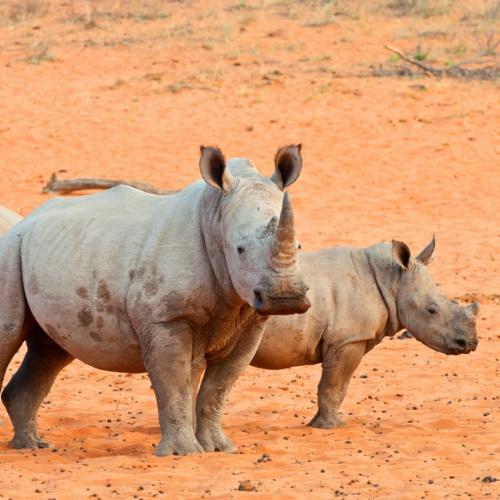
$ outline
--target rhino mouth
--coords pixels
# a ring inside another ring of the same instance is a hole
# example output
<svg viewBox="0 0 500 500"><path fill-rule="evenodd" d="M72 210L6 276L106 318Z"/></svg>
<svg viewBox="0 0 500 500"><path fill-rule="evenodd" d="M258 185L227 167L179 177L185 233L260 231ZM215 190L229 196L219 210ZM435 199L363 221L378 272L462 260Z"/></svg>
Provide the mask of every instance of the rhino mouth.
<svg viewBox="0 0 500 500"><path fill-rule="evenodd" d="M459 336L448 343L446 351L446 354L453 355L468 354L476 349L478 342L470 341L465 337Z"/></svg>
<svg viewBox="0 0 500 500"><path fill-rule="evenodd" d="M310 308L311 304L305 294L275 297L275 296L266 295L260 291L256 290L254 292L254 302L253 307L260 315L274 315L301 314L305 312Z"/></svg>

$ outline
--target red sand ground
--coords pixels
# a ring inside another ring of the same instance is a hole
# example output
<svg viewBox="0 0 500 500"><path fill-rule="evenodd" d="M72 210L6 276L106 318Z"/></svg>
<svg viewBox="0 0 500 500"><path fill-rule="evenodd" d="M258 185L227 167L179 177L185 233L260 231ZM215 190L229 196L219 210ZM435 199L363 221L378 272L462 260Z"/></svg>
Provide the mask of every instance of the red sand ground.
<svg viewBox="0 0 500 500"><path fill-rule="evenodd" d="M430 16L396 17L389 11L354 11L339 15L319 7L299 7L296 2L216 2L169 3L147 12L155 19L121 18L94 15L96 27L84 28L66 4L53 3L47 16L28 17L0 28L0 203L25 214L48 198L39 191L52 172L64 169L62 177L95 176L144 180L165 188L178 188L197 178L198 144L219 144L228 156L250 156L264 172L271 172L273 153L283 143L302 142L305 165L302 177L292 189L298 231L305 252L336 244L367 245L383 239L403 239L417 252L436 232L437 250L432 269L435 279L451 297L476 298L482 303L478 324L479 350L466 357L445 357L412 340L386 341L365 358L352 383L343 410L348 425L328 432L304 426L314 412L320 366L272 372L249 369L236 385L227 408L224 428L240 449L236 455L216 454L158 459L151 454L159 435L154 397L147 377L105 373L75 362L63 372L40 412L40 433L55 445L55 450L16 451L6 448L12 429L3 408L0 435L0 497L53 498L184 496L326 497L337 495L391 498L499 497L500 483L481 482L486 475L500 478L498 422L499 328L500 171L498 149L498 86L490 82L344 76L369 72L369 64L390 64L385 42L411 51L418 43L443 59L459 42L472 51L472 31L484 27L482 20L458 22L460 12L438 12ZM238 485L248 479L257 491L238 492ZM19 366L19 355L9 371Z"/></svg>

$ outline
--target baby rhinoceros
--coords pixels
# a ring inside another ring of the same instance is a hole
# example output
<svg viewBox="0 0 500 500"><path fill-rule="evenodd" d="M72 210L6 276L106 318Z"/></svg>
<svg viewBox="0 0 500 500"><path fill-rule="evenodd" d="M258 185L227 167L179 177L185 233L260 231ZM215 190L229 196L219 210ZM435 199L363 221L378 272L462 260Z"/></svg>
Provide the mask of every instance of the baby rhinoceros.
<svg viewBox="0 0 500 500"><path fill-rule="evenodd" d="M427 267L435 247L434 239L416 258L411 257L410 250L405 243L394 241L390 244L383 242L365 249L333 248L300 256L301 268L310 286L311 309L303 316L273 317L267 322L263 339L251 365L262 368L277 369L322 362L322 374L318 389L318 410L310 425L319 428L332 428L343 424L337 412L344 398L349 382L362 357L386 336L391 336L404 327L418 340L434 350L447 354L466 354L476 349L478 343L476 332L477 303L464 307L440 294L432 279Z"/></svg>
<svg viewBox="0 0 500 500"><path fill-rule="evenodd" d="M275 170L271 178L261 175L251 161L239 157L226 162L220 149L201 147L200 170L205 182L197 181L174 195L158 197L123 185L95 195L49 201L0 238L0 388L8 364L25 340L28 350L20 367L1 395L15 430L10 446L17 448L48 446L37 433L36 412L60 371L76 358L99 369L121 372L148 372L157 401L161 434L156 455L183 454L204 451L234 451L234 446L221 430L222 407L235 380L251 360L262 337L264 322L270 315L304 313L310 306L298 266L292 207L285 189L299 178L302 165L300 144L279 148L275 158ZM200 375L204 374L196 401L196 419L192 413Z"/></svg>

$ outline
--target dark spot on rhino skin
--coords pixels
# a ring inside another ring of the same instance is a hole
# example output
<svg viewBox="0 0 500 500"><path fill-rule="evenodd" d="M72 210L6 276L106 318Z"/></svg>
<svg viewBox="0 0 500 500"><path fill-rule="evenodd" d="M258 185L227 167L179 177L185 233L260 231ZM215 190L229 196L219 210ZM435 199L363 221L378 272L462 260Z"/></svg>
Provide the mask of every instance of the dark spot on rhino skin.
<svg viewBox="0 0 500 500"><path fill-rule="evenodd" d="M28 293L35 295L39 292L39 285L36 274L32 273L28 283L27 289Z"/></svg>
<svg viewBox="0 0 500 500"><path fill-rule="evenodd" d="M82 326L87 327L94 321L94 319L90 309L88 306L85 306L79 311L77 316L79 321Z"/></svg>
<svg viewBox="0 0 500 500"><path fill-rule="evenodd" d="M159 286L159 282L155 281L157 282L150 282L144 283L143 287L146 297L152 297L158 293Z"/></svg>
<svg viewBox="0 0 500 500"><path fill-rule="evenodd" d="M2 327L1 326L3 332L11 332L15 329L16 325L15 323L5 323L7 324L3 324Z"/></svg>
<svg viewBox="0 0 500 500"><path fill-rule="evenodd" d="M132 279L134 278L135 272L134 270L129 270L129 279L133 280Z"/></svg>
<svg viewBox="0 0 500 500"><path fill-rule="evenodd" d="M166 310L169 309L176 309L182 306L184 301L184 296L176 291L173 291L168 294L162 297L161 302L161 307Z"/></svg>
<svg viewBox="0 0 500 500"><path fill-rule="evenodd" d="M103 316L98 316L96 320L96 325L100 330L104 325L104 321L102 317Z"/></svg>
<svg viewBox="0 0 500 500"><path fill-rule="evenodd" d="M90 331L89 334L92 339L97 342L102 342L102 338L95 332L94 331Z"/></svg>
<svg viewBox="0 0 500 500"><path fill-rule="evenodd" d="M77 295L84 299L88 298L88 291L87 289L83 287L79 287L76 291Z"/></svg>
<svg viewBox="0 0 500 500"><path fill-rule="evenodd" d="M102 300L106 302L109 302L111 298L109 290L107 285L105 281L101 280L100 279L97 291L97 297Z"/></svg>

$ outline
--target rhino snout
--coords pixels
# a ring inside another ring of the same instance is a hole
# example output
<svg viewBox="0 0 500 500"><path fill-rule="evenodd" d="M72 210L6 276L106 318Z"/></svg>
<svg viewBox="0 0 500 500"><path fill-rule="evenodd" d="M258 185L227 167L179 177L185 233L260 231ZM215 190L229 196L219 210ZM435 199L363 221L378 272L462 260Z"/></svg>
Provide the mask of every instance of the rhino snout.
<svg viewBox="0 0 500 500"><path fill-rule="evenodd" d="M305 312L310 308L311 304L306 295L307 287L303 287L301 291L295 294L279 295L275 296L268 293L262 288L256 289L254 291L254 309L259 313L263 315L275 315L300 314Z"/></svg>
<svg viewBox="0 0 500 500"><path fill-rule="evenodd" d="M448 350L447 354L455 355L462 354L467 354L477 349L478 342L477 338L470 339L463 334L459 334L451 340L447 346Z"/></svg>

